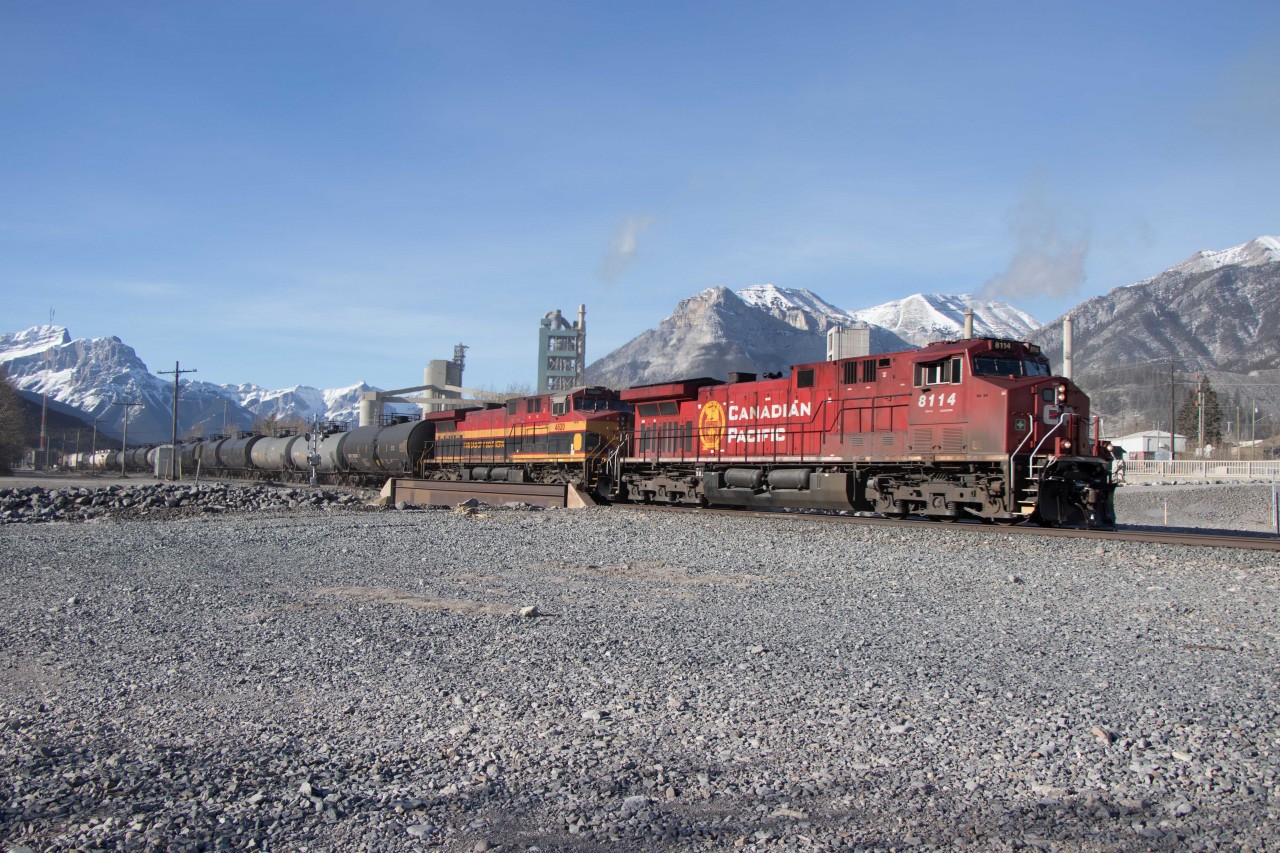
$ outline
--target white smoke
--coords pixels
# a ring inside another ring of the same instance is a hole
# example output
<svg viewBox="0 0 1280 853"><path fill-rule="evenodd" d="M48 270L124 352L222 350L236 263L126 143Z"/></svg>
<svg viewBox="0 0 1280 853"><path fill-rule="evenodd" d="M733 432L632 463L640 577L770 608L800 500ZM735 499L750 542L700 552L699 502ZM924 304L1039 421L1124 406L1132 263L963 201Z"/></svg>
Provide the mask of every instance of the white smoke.
<svg viewBox="0 0 1280 853"><path fill-rule="evenodd" d="M1089 234L1085 227L1066 229L1060 221L1062 216L1047 202L1042 188L1036 185L1009 215L1008 224L1017 239L1017 249L1006 270L985 283L980 294L985 298L1069 297L1077 294L1086 277L1084 266L1089 247Z"/></svg>
<svg viewBox="0 0 1280 853"><path fill-rule="evenodd" d="M606 253L600 264L600 277L608 282L615 282L629 269L637 256L639 235L655 220L652 216L628 215L614 236Z"/></svg>

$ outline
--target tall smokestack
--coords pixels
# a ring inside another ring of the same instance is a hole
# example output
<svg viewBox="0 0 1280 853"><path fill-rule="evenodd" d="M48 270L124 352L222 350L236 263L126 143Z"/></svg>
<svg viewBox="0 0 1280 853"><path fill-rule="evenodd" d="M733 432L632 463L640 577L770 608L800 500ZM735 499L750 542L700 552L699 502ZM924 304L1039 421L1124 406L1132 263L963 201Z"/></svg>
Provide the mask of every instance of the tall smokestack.
<svg viewBox="0 0 1280 853"><path fill-rule="evenodd" d="M1069 314L1064 318L1063 327L1063 351L1062 374L1065 378L1072 379L1073 357L1073 332L1071 316Z"/></svg>
<svg viewBox="0 0 1280 853"><path fill-rule="evenodd" d="M580 304L578 311L578 321L577 328L580 330L585 330L585 312L586 314L585 304Z"/></svg>
<svg viewBox="0 0 1280 853"><path fill-rule="evenodd" d="M964 339L968 340L973 338L974 326L974 312L972 308L966 308L964 314Z"/></svg>

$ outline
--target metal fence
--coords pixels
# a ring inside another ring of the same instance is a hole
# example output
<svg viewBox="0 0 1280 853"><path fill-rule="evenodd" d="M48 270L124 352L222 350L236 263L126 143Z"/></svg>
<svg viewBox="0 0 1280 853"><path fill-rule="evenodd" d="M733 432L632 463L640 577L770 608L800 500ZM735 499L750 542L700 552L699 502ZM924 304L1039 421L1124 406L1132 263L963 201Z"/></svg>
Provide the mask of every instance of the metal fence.
<svg viewBox="0 0 1280 853"><path fill-rule="evenodd" d="M1125 461L1124 480L1130 482L1165 482L1175 480L1263 480L1270 481L1280 479L1280 461L1216 461L1212 460L1160 461Z"/></svg>

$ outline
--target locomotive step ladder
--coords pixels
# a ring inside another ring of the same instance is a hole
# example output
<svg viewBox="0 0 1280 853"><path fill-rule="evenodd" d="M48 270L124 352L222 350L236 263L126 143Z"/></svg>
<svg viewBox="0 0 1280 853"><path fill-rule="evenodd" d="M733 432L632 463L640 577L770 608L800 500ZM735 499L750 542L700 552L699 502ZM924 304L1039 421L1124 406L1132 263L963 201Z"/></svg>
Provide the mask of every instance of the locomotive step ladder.
<svg viewBox="0 0 1280 853"><path fill-rule="evenodd" d="M1049 457L1038 457L1034 455L1028 458L1027 480L1019 490L1019 504L1033 508L1038 504L1040 492L1040 482L1049 461Z"/></svg>

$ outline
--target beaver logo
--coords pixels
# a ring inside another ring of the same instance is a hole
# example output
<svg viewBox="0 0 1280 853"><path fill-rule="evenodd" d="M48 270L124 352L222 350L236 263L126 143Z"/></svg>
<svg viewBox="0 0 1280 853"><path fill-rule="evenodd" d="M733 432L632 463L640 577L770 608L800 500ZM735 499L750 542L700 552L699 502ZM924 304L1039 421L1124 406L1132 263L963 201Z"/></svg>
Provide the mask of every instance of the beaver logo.
<svg viewBox="0 0 1280 853"><path fill-rule="evenodd" d="M719 402L713 400L706 403L701 410L698 423L701 449L705 451L713 451L718 450L723 436L727 419L724 408Z"/></svg>

